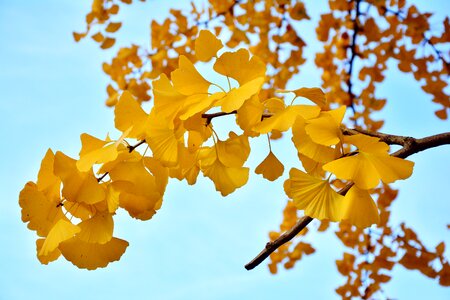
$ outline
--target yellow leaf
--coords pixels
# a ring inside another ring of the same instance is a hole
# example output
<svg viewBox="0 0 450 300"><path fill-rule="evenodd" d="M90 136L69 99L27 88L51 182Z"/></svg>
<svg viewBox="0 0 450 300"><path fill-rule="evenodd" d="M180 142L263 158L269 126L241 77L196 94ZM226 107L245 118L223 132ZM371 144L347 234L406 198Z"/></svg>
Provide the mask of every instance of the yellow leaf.
<svg viewBox="0 0 450 300"><path fill-rule="evenodd" d="M252 96L256 94L260 91L262 86L264 82L264 77L258 77L251 80L242 85L238 88L234 88L229 91L223 99L221 99L220 103L222 107L223 112L229 113L240 108L244 103L247 100Z"/></svg>
<svg viewBox="0 0 450 300"><path fill-rule="evenodd" d="M207 94L209 87L211 83L203 78L201 74L197 71L195 67L189 59L182 54L179 58L179 67L171 73L171 78L174 86L176 90L180 93L184 95Z"/></svg>
<svg viewBox="0 0 450 300"><path fill-rule="evenodd" d="M83 38L85 37L87 33L81 33L73 32L73 36L75 41L78 42Z"/></svg>
<svg viewBox="0 0 450 300"><path fill-rule="evenodd" d="M81 172L77 169L75 160L58 151L55 156L54 169L55 174L60 178L63 183L62 195L69 201L74 202L83 202L87 204L94 204L99 202L105 200L105 192L104 188L100 186L92 171L86 172Z"/></svg>
<svg viewBox="0 0 450 300"><path fill-rule="evenodd" d="M170 128L165 119L158 116L153 111L150 115L149 123L147 124L146 133L146 140L152 151L154 157L162 162L166 166L173 166L177 164L179 157L178 152L178 148L182 146L175 133L174 129Z"/></svg>
<svg viewBox="0 0 450 300"><path fill-rule="evenodd" d="M341 158L323 165L323 169L336 175L339 179L352 180L360 189L371 189L376 187L381 179L385 183L391 183L399 179L407 179L412 173L414 163L410 161L395 157L390 156L386 154L362 152L361 152L353 156Z"/></svg>
<svg viewBox="0 0 450 300"><path fill-rule="evenodd" d="M290 172L290 178L285 182L284 186L286 194L291 198L298 209L305 211L305 215L322 220L324 219L328 219L332 221L340 221L342 214L342 208L341 208L343 197L332 189L327 180L323 180L309 175L293 167Z"/></svg>
<svg viewBox="0 0 450 300"><path fill-rule="evenodd" d="M239 84L242 85L259 77L265 78L266 66L258 57L254 56L249 60L249 51L244 49L240 49L236 52L226 52L219 57L216 61L213 68L217 72L225 76L231 77L238 81Z"/></svg>
<svg viewBox="0 0 450 300"><path fill-rule="evenodd" d="M308 120L305 128L306 132L310 137L312 141L318 144L325 146L330 146L338 144L341 140L342 133L340 127L343 118L346 110L346 106L341 106L340 108L332 111L322 112L320 114L317 118Z"/></svg>
<svg viewBox="0 0 450 300"><path fill-rule="evenodd" d="M63 256L69 261L79 268L93 270L102 267L106 267L111 262L119 260L129 244L127 241L117 238L113 238L108 242L104 244L88 243L75 237L60 244L60 249Z"/></svg>
<svg viewBox="0 0 450 300"><path fill-rule="evenodd" d="M154 110L158 116L164 116L171 123L183 105L185 100L186 96L178 92L172 85L170 81L165 74L161 74L160 78L153 81L154 105Z"/></svg>
<svg viewBox="0 0 450 300"><path fill-rule="evenodd" d="M155 176L167 176L167 171L163 174L156 174L152 175L146 167L145 163L142 159L136 159L132 156L129 156L129 159L116 163L109 171L110 176L113 182L112 184L115 191L120 192L119 201L120 207L125 208L132 217L144 220L150 219L155 213L162 198L162 187L160 182L155 179Z"/></svg>
<svg viewBox="0 0 450 300"><path fill-rule="evenodd" d="M117 142L113 142L108 139L104 141L84 133L81 135L82 147L80 154L80 159L76 163L78 170L82 172L87 172L94 164L103 163L107 162L112 161L118 156L118 147L123 140L125 136L123 135ZM109 143L106 147L103 146ZM125 149L124 145L122 149Z"/></svg>
<svg viewBox="0 0 450 300"><path fill-rule="evenodd" d="M38 253L39 256L46 256L53 252L59 245L62 242L71 238L80 231L79 227L64 219L60 219L52 228L49 232L42 246L42 247Z"/></svg>
<svg viewBox="0 0 450 300"><path fill-rule="evenodd" d="M211 108L217 101L225 96L225 93L220 92L210 95L206 94L202 94L192 95L186 98L182 108L180 111L180 114L179 118L184 121L193 116L199 113L205 112Z"/></svg>
<svg viewBox="0 0 450 300"><path fill-rule="evenodd" d="M167 122L171 123L175 118L178 115L181 120L186 120L196 114L207 110L212 107L216 100L221 98L226 94L222 93L216 93L212 95L208 95L207 93L194 94L189 96L184 95L178 92L172 85L167 77L163 73L158 80L153 81L154 92L155 100L154 98L155 104L154 109L156 114L166 118Z"/></svg>
<svg viewBox="0 0 450 300"><path fill-rule="evenodd" d="M445 250L445 244L446 243L442 242L440 243L435 247L436 251L437 254L441 256L444 254Z"/></svg>
<svg viewBox="0 0 450 300"><path fill-rule="evenodd" d="M357 135L345 136L344 137L344 142L352 144L357 147L360 151L368 153L388 154L389 148L389 147L386 143L382 142L380 142L379 138L375 137L373 137L361 134L355 134Z"/></svg>
<svg viewBox="0 0 450 300"><path fill-rule="evenodd" d="M276 180L276 179L282 175L284 171L284 167L283 165L274 154L270 151L266 158L256 167L255 172L257 174L261 174L266 179L272 181Z"/></svg>
<svg viewBox="0 0 450 300"><path fill-rule="evenodd" d="M92 34L92 39L97 42L99 43L103 41L104 39L104 37L102 33L100 32L97 33L93 35Z"/></svg>
<svg viewBox="0 0 450 300"><path fill-rule="evenodd" d="M369 192L366 190L359 189L357 186L353 186L347 193L344 198L342 202L342 220L348 220L351 224L361 228L365 228L370 226L373 224L379 224L379 216L378 209L376 205Z"/></svg>
<svg viewBox="0 0 450 300"><path fill-rule="evenodd" d="M289 106L285 109L276 113L272 116L263 120L262 122L254 127L253 130L262 133L267 133L273 131L271 130L286 131L293 126L297 116L301 116L305 119L310 119L316 117L320 112L320 108L316 106L300 105L292 105L294 106Z"/></svg>
<svg viewBox="0 0 450 300"><path fill-rule="evenodd" d="M248 168L240 167L228 167L223 164L219 159L215 159L213 163L206 166L202 165L201 168L203 172L204 176L210 178L214 183L216 190L220 192L222 196L226 196L234 191L238 188L246 184L248 180L249 170Z"/></svg>
<svg viewBox="0 0 450 300"><path fill-rule="evenodd" d="M89 219L85 220L78 224L78 225L81 230L77 235L79 239L89 243L93 243L104 244L110 241L112 237L113 233L114 224L112 216L109 212L99 212Z"/></svg>
<svg viewBox="0 0 450 300"><path fill-rule="evenodd" d="M58 201L54 199L48 199L43 192L39 191L35 183L31 182L28 182L21 191L19 197L19 204L22 209L21 212L23 222L28 223L28 228L31 230L35 230L39 236L46 236L55 223L59 220L65 218Z"/></svg>
<svg viewBox="0 0 450 300"><path fill-rule="evenodd" d="M109 184L108 184L106 196L107 206L108 206L108 210L110 213L114 213L118 208L119 206L119 202L120 192L114 189L113 185Z"/></svg>
<svg viewBox="0 0 450 300"><path fill-rule="evenodd" d="M325 108L327 103L324 92L319 88L301 88L299 89L291 91L294 92L297 97L302 97L306 98L310 100L321 108Z"/></svg>
<svg viewBox="0 0 450 300"><path fill-rule="evenodd" d="M110 22L105 29L106 33L107 32L113 33L119 30L122 25L122 23L120 22Z"/></svg>
<svg viewBox="0 0 450 300"><path fill-rule="evenodd" d="M300 153L298 153L298 158L299 158L301 162L303 167L308 174L315 177L324 177L325 173L322 168L323 164L323 163L318 162Z"/></svg>
<svg viewBox="0 0 450 300"><path fill-rule="evenodd" d="M133 97L131 93L127 91L124 91L121 96L115 108L114 115L115 113L115 127L119 130L123 132L127 131L130 128L132 128L127 137L131 138L142 139L145 137L145 124L148 118L148 114L144 112L137 100Z"/></svg>
<svg viewBox="0 0 450 300"><path fill-rule="evenodd" d="M292 140L298 151L298 153L303 155L317 162L321 163L325 163L334 160L339 154L339 149L335 149L314 143L306 132L305 129L305 120L300 116L298 116L292 128L292 133L293 135Z"/></svg>
<svg viewBox="0 0 450 300"><path fill-rule="evenodd" d="M41 163L40 169L38 175L37 183L36 183L38 190L43 192L51 201L59 202L60 197L60 193L61 181L53 172L54 160L54 153L49 149L48 149Z"/></svg>
<svg viewBox="0 0 450 300"><path fill-rule="evenodd" d="M217 141L216 145L217 154L218 158L225 166L230 167L241 167L247 159L250 152L250 148L248 138L244 135L239 136L233 132L229 132L229 138L225 141Z"/></svg>
<svg viewBox="0 0 450 300"><path fill-rule="evenodd" d="M50 252L46 255L37 255L38 258L41 263L46 265L50 262L54 261L59 258L59 257L61 254L60 250L57 248L54 249L54 250ZM44 243L45 239L37 239L36 242L36 248L38 254L41 250Z"/></svg>
<svg viewBox="0 0 450 300"><path fill-rule="evenodd" d="M236 116L236 121L237 123L247 136L255 137L260 134L251 129L261 122L262 115L264 111L264 106L259 100L258 96L255 95L248 100L244 102L244 103L238 110Z"/></svg>
<svg viewBox="0 0 450 300"><path fill-rule="evenodd" d="M115 38L106 37L103 41L101 45L99 46L103 49L107 49L112 47L115 43Z"/></svg>
<svg viewBox="0 0 450 300"><path fill-rule="evenodd" d="M205 62L209 61L212 58L216 56L218 50L220 50L223 46L222 42L213 34L207 30L201 30L199 36L195 42L195 54L198 60Z"/></svg>

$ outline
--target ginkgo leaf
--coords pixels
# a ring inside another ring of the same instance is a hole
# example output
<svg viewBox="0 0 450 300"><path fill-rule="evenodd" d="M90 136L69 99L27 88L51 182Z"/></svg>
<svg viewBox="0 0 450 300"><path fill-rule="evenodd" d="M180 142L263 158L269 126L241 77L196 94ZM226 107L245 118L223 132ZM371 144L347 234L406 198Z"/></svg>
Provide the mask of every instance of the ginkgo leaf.
<svg viewBox="0 0 450 300"><path fill-rule="evenodd" d="M217 100L224 98L225 94L226 93L220 92L211 95L205 94L199 94L193 95L186 97L185 102L184 100L183 106L180 110L179 118L182 120L186 120L191 117L201 112L207 111L209 109L214 105L216 105Z"/></svg>
<svg viewBox="0 0 450 300"><path fill-rule="evenodd" d="M324 177L325 173L326 172L322 169L323 163L318 162L300 153L298 153L298 157L301 162L304 169L309 175L316 177Z"/></svg>
<svg viewBox="0 0 450 300"><path fill-rule="evenodd" d="M225 166L230 167L241 167L247 159L250 152L250 148L248 138L244 135L239 136L233 132L230 132L229 137L226 141L220 141L220 140L216 142L218 160L220 160Z"/></svg>
<svg viewBox="0 0 450 300"><path fill-rule="evenodd" d="M391 183L399 179L406 179L412 174L414 163L410 161L395 157L390 156L386 154L361 152L355 155L338 159L330 162L324 165L323 169L336 175L339 179L352 180L360 189L370 189L376 187L379 183L380 179L385 183Z"/></svg>
<svg viewBox="0 0 450 300"><path fill-rule="evenodd" d="M115 126L119 131L125 132L131 128L131 129L127 136L130 138L143 139L145 131L146 122L148 118L148 114L144 112L139 103L133 96L130 92L124 91L120 97L118 103L116 104L114 112L115 116Z"/></svg>
<svg viewBox="0 0 450 300"><path fill-rule="evenodd" d="M220 50L223 46L221 40L217 38L214 34L207 30L201 30L198 37L195 41L195 54L199 61L208 62L212 58L216 56L218 50Z"/></svg>
<svg viewBox="0 0 450 300"><path fill-rule="evenodd" d="M104 244L88 243L75 237L60 244L59 248L63 256L69 261L79 268L94 270L100 267L106 267L111 262L119 260L125 251L129 244L127 241L117 238L113 238L108 242Z"/></svg>
<svg viewBox="0 0 450 300"><path fill-rule="evenodd" d="M264 106L259 100L258 96L254 95L249 100L245 101L243 105L237 110L236 119L237 123L246 135L253 137L260 134L251 129L260 123L264 110Z"/></svg>
<svg viewBox="0 0 450 300"><path fill-rule="evenodd" d="M165 166L173 166L177 164L178 160L178 148L182 146L175 133L173 129L169 127L165 119L158 116L153 111L150 115L149 123L146 129L146 140L152 151L154 157L161 161Z"/></svg>
<svg viewBox="0 0 450 300"><path fill-rule="evenodd" d="M88 172L80 172L76 166L76 161L73 159L58 151L55 155L54 168L54 173L60 178L63 183L62 195L68 200L72 202L83 202L87 204L95 204L105 199L105 192L104 187L100 186L92 171Z"/></svg>
<svg viewBox="0 0 450 300"><path fill-rule="evenodd" d="M335 149L315 143L306 132L305 129L306 121L300 116L298 116L295 121L292 127L292 133L293 135L292 140L299 154L301 154L317 162L321 163L325 163L334 160L339 154L339 149Z"/></svg>
<svg viewBox="0 0 450 300"><path fill-rule="evenodd" d="M79 227L64 219L60 219L52 228L49 232L38 254L40 256L46 256L54 251L58 247L60 243L71 238L80 231Z"/></svg>
<svg viewBox="0 0 450 300"><path fill-rule="evenodd" d="M260 174L266 179L272 181L276 180L279 177L283 174L284 170L284 166L273 153L272 151L269 151L269 153L265 159L256 167L255 172L256 174Z"/></svg>
<svg viewBox="0 0 450 300"><path fill-rule="evenodd" d="M110 213L114 213L118 208L119 206L119 202L120 192L114 189L113 185L109 184L108 183L106 195L106 199L108 210Z"/></svg>
<svg viewBox="0 0 450 300"><path fill-rule="evenodd" d="M77 235L79 239L89 243L94 243L103 244L110 241L113 234L114 224L112 216L109 212L100 212L93 216L92 218L85 220L78 224L78 225L81 230Z"/></svg>
<svg viewBox="0 0 450 300"><path fill-rule="evenodd" d="M52 201L59 201L60 197L60 193L61 181L54 173L53 169L54 163L54 153L49 149L48 149L41 163L36 184L39 191L41 191Z"/></svg>
<svg viewBox="0 0 450 300"><path fill-rule="evenodd" d="M348 221L352 224L360 228L365 228L370 226L373 224L379 224L379 216L378 209L374 201L367 190L363 190L358 188L357 186L353 186L347 193L344 198L342 202L342 219Z"/></svg>
<svg viewBox="0 0 450 300"><path fill-rule="evenodd" d="M290 176L284 185L285 191L288 196L293 199L295 206L299 209L305 211L305 215L322 220L324 219L328 219L332 221L340 221L342 214L342 205L343 197L333 190L327 180L323 180L309 175L297 169L293 168L290 171Z"/></svg>
<svg viewBox="0 0 450 300"><path fill-rule="evenodd" d="M168 169L158 160L152 157L144 157L143 159L144 165L153 175L155 179L155 181L156 187L160 194L163 195L165 191L166 187L168 183Z"/></svg>
<svg viewBox="0 0 450 300"><path fill-rule="evenodd" d="M324 92L319 88L308 88L304 87L299 89L294 90L280 91L278 92L292 92L298 97L303 97L308 99L317 105L321 108L325 108L327 103L326 98Z"/></svg>
<svg viewBox="0 0 450 300"><path fill-rule="evenodd" d="M82 148L80 154L80 159L76 163L77 168L82 172L88 172L92 166L97 163L103 163L107 162L112 161L117 157L118 153L118 148L121 143L127 134L129 134L129 129L115 142L108 140L103 141L85 133L81 134ZM123 145L122 147L124 150L125 148Z"/></svg>
<svg viewBox="0 0 450 300"><path fill-rule="evenodd" d="M166 118L168 122L172 122L175 117L184 104L184 100L186 99L186 96L178 92L173 86L170 81L165 74L161 74L159 79L153 81L154 107L155 112L158 116L162 116Z"/></svg>
<svg viewBox="0 0 450 300"><path fill-rule="evenodd" d="M93 212L93 208L92 206L82 202L75 202L67 201L67 198L61 205L65 207L63 208L67 211L68 215L70 215L80 219L83 220L90 218Z"/></svg>
<svg viewBox="0 0 450 300"><path fill-rule="evenodd" d="M225 97L221 99L220 103L223 111L227 113L231 112L240 108L244 103L248 99L259 92L264 82L264 77L258 77L254 79L245 83L238 88L233 88Z"/></svg>
<svg viewBox="0 0 450 300"><path fill-rule="evenodd" d="M35 230L39 236L46 236L55 223L61 219L65 219L64 213L63 213L58 201L48 199L42 191L39 191L36 184L32 182L28 182L21 191L19 197L19 204L22 209L21 212L23 222L28 223L27 227L31 230Z"/></svg>
<svg viewBox="0 0 450 300"><path fill-rule="evenodd" d="M342 106L336 110L321 112L317 118L311 119L307 121L307 125L305 127L306 132L310 137L312 141L318 144L326 146L330 146L338 144L341 140L342 132L340 127L346 110L346 106Z"/></svg>
<svg viewBox="0 0 450 300"><path fill-rule="evenodd" d="M266 99L263 103L264 107L269 113L276 114L286 109L286 106L283 100L279 98L275 97L271 97L273 98Z"/></svg>
<svg viewBox="0 0 450 300"><path fill-rule="evenodd" d="M209 87L211 83L205 79L203 77L196 69L195 67L189 59L183 55L180 55L179 60L179 67L171 73L171 78L174 86L176 90L180 93L184 95L207 94Z"/></svg>
<svg viewBox="0 0 450 300"><path fill-rule="evenodd" d="M119 205L126 210L133 217L144 220L150 219L156 213L158 202L162 199L161 187L161 183L157 183L154 175L151 174L147 169L143 160L134 160L132 159L128 161L123 161L116 164L109 171L110 176L114 183L112 183L114 190L120 192L119 201Z"/></svg>
<svg viewBox="0 0 450 300"><path fill-rule="evenodd" d="M226 196L234 191L238 188L246 184L248 180L249 169L244 167L228 167L223 164L218 158L212 164L205 166L202 165L201 169L204 175L205 176L211 179L214 183L216 190L220 192L222 196Z"/></svg>
<svg viewBox="0 0 450 300"><path fill-rule="evenodd" d="M153 81L153 90L155 98L155 103L154 110L158 117L165 117L170 124L178 115L180 119L185 120L200 112L205 111L212 107L217 100L225 96L225 93L221 92L210 95L206 93L197 93L187 96L178 92L170 82L166 75L162 74L158 80Z"/></svg>
<svg viewBox="0 0 450 300"><path fill-rule="evenodd" d="M262 122L254 127L253 130L262 133L267 133L273 130L277 130L282 132L287 130L292 127L298 115L306 119L310 119L318 116L320 112L320 108L316 106L302 105L292 105L294 106L289 106L285 109L275 114L269 118L264 119Z"/></svg>
<svg viewBox="0 0 450 300"><path fill-rule="evenodd" d="M240 85L242 85L259 77L265 78L266 66L258 57L254 56L250 59L248 51L244 49L240 49L235 52L226 52L219 57L216 61L213 68L217 72L225 76L227 76L237 80Z"/></svg>
<svg viewBox="0 0 450 300"><path fill-rule="evenodd" d="M373 137L361 134L355 134L357 135L345 136L344 137L344 142L352 144L357 147L360 151L368 153L388 154L389 149L389 145L383 142L381 142L379 138L375 137Z"/></svg>
<svg viewBox="0 0 450 300"><path fill-rule="evenodd" d="M38 255L37 254L38 259L41 263L46 265L50 262L54 261L59 258L59 257L61 254L60 250L57 248L50 252L45 255L39 255L39 253L40 253L45 240L46 239L37 239L36 242L36 248Z"/></svg>

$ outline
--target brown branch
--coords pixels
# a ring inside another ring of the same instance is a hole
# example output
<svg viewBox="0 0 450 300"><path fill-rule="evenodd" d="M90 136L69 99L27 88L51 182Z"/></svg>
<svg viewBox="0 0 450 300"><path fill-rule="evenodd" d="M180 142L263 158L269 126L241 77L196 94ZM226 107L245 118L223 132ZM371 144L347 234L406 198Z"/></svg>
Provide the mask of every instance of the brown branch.
<svg viewBox="0 0 450 300"><path fill-rule="evenodd" d="M213 118L229 115L234 114L238 113L237 112L236 110L233 111L228 113L224 112L220 112L207 114L207 113L202 114L202 118L206 119L206 126L208 126L211 122Z"/></svg>
<svg viewBox="0 0 450 300"><path fill-rule="evenodd" d="M351 56L349 62L349 68L347 73L348 75L347 84L348 88L348 92L350 100L350 104L348 106L352 109L353 113L354 114L355 114L355 110L354 103L355 96L352 89L353 89L353 83L351 79L353 71L354 61L357 55L356 47L357 45L357 36L361 28L360 28L358 23L359 21L359 17L361 13L360 10L360 6L361 0L356 0L356 9L355 7L356 14L354 19L352 19L353 27L353 34L351 44L349 45L350 53L351 51Z"/></svg>
<svg viewBox="0 0 450 300"><path fill-rule="evenodd" d="M127 147L129 152L130 153L136 149L138 147L146 142L145 138L144 140L142 140L136 144L134 145L130 145Z"/></svg>
<svg viewBox="0 0 450 300"><path fill-rule="evenodd" d="M251 261L245 265L245 269L251 270L257 266L267 258L272 253L282 245L291 240L314 219L308 216L304 216L289 230L285 232L281 235L276 240L268 242L263 250Z"/></svg>
<svg viewBox="0 0 450 300"><path fill-rule="evenodd" d="M370 136L379 138L382 142L384 142L389 145L398 145L405 146L412 137L400 136L382 133L380 132L374 132L358 128L350 129L343 126L342 125L341 129L344 135L349 135L362 134Z"/></svg>
<svg viewBox="0 0 450 300"><path fill-rule="evenodd" d="M398 136L380 133L371 133L368 135L379 137L382 139L396 141L396 144L403 145L403 148L390 155L401 158L405 158L413 154L432 148L444 145L450 145L450 132L443 133L419 139L403 136ZM257 266L262 262L281 246L291 240L314 219L308 216L304 216L298 220L296 224L289 230L273 241L268 242L263 250L252 260L244 266L249 271ZM353 185L353 183L349 183L342 189L338 193L344 196ZM346 131L351 134L362 133L361 130L347 129L343 129L344 135Z"/></svg>
<svg viewBox="0 0 450 300"><path fill-rule="evenodd" d="M235 110L228 113L226 112L208 113L204 113L202 114L202 118L206 119L206 126L208 126L214 118L224 116L235 114L237 114L237 111ZM271 117L274 114L270 113L266 113L261 115L261 120Z"/></svg>
<svg viewBox="0 0 450 300"><path fill-rule="evenodd" d="M399 150L391 155L401 158L405 158L416 153L432 148L444 145L450 145L450 132L445 132L447 133L443 133L435 135L417 139L413 138L408 138L403 148Z"/></svg>

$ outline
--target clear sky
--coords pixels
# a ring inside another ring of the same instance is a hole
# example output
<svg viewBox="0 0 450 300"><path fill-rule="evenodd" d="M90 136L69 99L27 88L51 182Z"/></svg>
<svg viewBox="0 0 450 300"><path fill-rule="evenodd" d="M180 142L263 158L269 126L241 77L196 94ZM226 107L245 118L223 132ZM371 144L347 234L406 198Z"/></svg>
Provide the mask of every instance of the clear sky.
<svg viewBox="0 0 450 300"><path fill-rule="evenodd" d="M122 212L116 219L116 236L128 240L130 245L121 260L96 271L80 270L62 258L45 267L37 261L35 249L36 235L21 222L17 195L28 180L35 180L41 159L49 147L75 157L80 148L79 135L85 132L101 137L113 131L113 111L104 106L107 77L102 73L101 63L108 60L118 47L109 52L101 51L93 41L74 42L71 32L84 30L84 18L91 1L27 0L0 0L0 88L1 136L0 159L0 299L149 299L337 299L334 289L345 280L337 273L334 261L341 256L342 247L333 234L311 234L308 238L317 249L316 253L304 259L292 270L282 270L275 276L270 274L265 263L249 273L243 266L260 251L267 241L267 233L278 227L285 201L282 184L287 175L271 184L253 174L248 185L224 199L214 189L212 183L202 178L196 186L190 187L175 180L170 181L162 208L152 220L145 222L135 221ZM405 221L416 229L426 245L433 247L443 240L450 246L450 235L445 226L449 223L450 199L447 186L450 166L450 147L446 146L412 156L416 164L413 178L395 185L402 189L394 205L394 222ZM389 96L388 104L380 116L386 119L385 132L419 137L450 130L450 123L437 120L433 114L435 108L410 76L395 73L388 76L379 94ZM393 270L393 280L385 286L386 295L396 299L450 299L450 290L416 272L405 271L401 266ZM120 46L132 42L147 44L149 18L163 18L169 6L166 1L146 1L124 9L120 17L126 21L119 40ZM310 64L299 77L298 84L308 86L320 86L319 77ZM419 7L440 12L440 16L449 11L448 1L420 1ZM283 149L283 143L274 143L272 148L280 153L284 161L298 167L294 152ZM254 167L264 156L264 151L258 151L250 158L249 165ZM317 5L308 7L312 15L321 8ZM171 6L180 7L182 1L170 1ZM256 142L251 146L264 149L263 143Z"/></svg>

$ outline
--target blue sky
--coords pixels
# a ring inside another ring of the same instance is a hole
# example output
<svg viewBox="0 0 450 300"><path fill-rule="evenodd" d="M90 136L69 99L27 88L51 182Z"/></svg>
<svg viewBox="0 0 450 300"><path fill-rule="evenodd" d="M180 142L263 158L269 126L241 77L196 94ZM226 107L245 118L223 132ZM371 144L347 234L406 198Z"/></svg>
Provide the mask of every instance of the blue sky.
<svg viewBox="0 0 450 300"><path fill-rule="evenodd" d="M116 235L129 241L130 245L120 261L95 271L80 270L62 258L47 266L41 265L35 257L35 233L28 230L21 221L17 195L28 180L35 180L41 159L49 147L75 157L80 148L79 135L85 132L101 137L113 131L113 111L104 106L105 90L108 81L101 69L101 63L108 60L118 47L108 52L102 51L92 41L74 42L71 31L84 29L84 15L88 10L90 1L62 1L52 0L34 1L18 0L14 1L0 0L0 35L3 41L0 50L0 110L1 114L0 189L2 196L0 202L0 299L96 299L100 298L207 299L337 299L334 289L344 280L336 271L334 260L341 256L342 247L332 233L312 235L307 238L318 249L315 254L304 259L291 271L282 270L274 277L264 264L249 273L242 267L267 243L267 233L278 227L285 202L281 179L271 184L254 175L247 186L224 199L215 191L212 183L202 178L196 186L191 187L174 180L169 183L163 207L153 219L147 222L137 221L120 212L116 219ZM406 222L414 227L427 245L433 247L443 240L450 245L450 235L446 227L450 205L447 185L450 162L450 145L418 154L411 158L417 163L412 178L395 185L402 190L394 205L393 220ZM450 130L450 123L437 120L433 114L435 108L410 76L394 73L389 75L380 90L381 95L389 96L388 104L380 116L388 120L382 131L419 137ZM398 299L450 299L450 291L418 273L395 267L393 279L385 288L387 295ZM169 7L166 1L147 1L124 9L120 17L126 21L119 39L121 46L133 42L147 45L149 17L162 18ZM321 85L312 65L307 65L298 80L300 85L311 86ZM293 151L285 150L282 143L274 143L273 147L288 165L299 167ZM265 141L252 143L253 149L262 148L250 158L249 165L254 167L265 155ZM422 1L418 6L445 13L449 7L446 1L433 1L434 8ZM312 16L321 8L309 7ZM181 7L177 1L170 1L171 6Z"/></svg>

